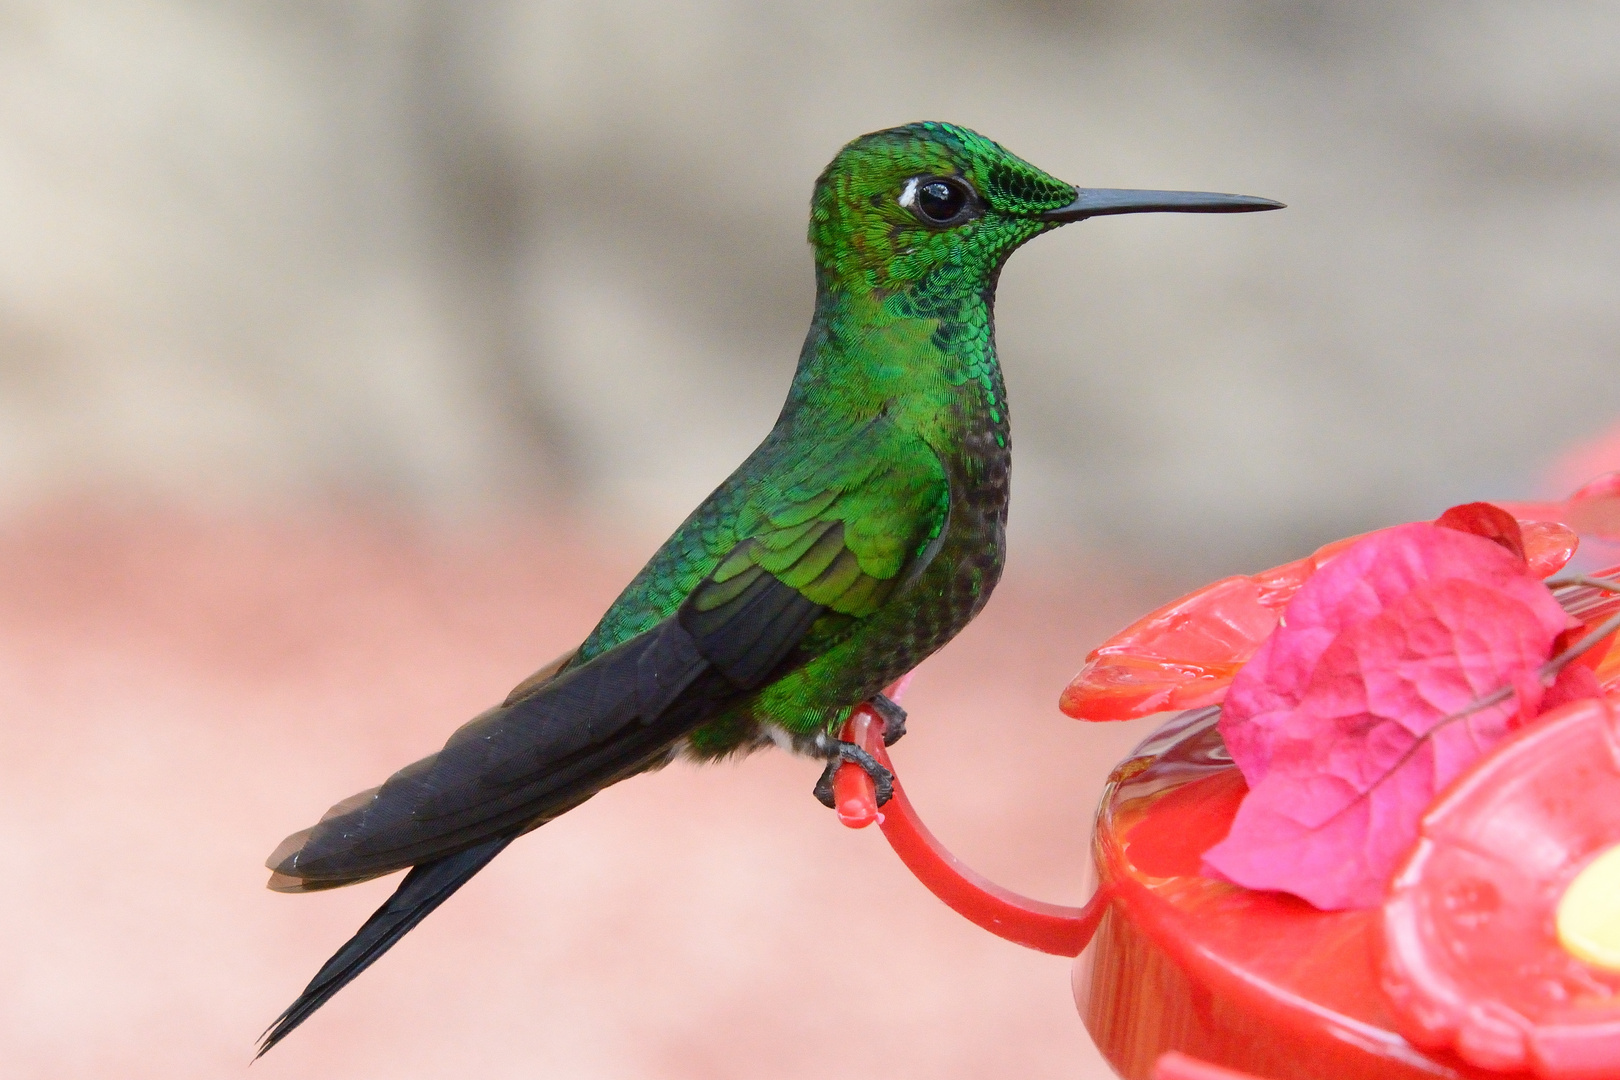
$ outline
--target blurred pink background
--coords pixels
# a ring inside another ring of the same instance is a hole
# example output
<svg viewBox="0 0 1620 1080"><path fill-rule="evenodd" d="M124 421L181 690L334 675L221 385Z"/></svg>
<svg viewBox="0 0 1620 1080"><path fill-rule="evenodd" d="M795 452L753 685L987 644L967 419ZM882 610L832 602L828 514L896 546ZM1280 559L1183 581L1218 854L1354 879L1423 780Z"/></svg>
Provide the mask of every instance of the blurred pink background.
<svg viewBox="0 0 1620 1080"><path fill-rule="evenodd" d="M1600 2L1198 4L1192 0L828 0L818 5L490 0L486 3L0 1L0 848L10 855L0 1005L0 1073L29 1077L214 1078L247 1067L255 1038L393 886L391 880L309 897L268 894L261 862L283 836L417 756L583 634L660 539L764 435L779 407L813 302L803 223L812 179L845 139L924 117L968 124L1080 184L1244 191L1289 202L1285 213L1202 220L1170 215L1088 222L1020 251L1001 280L998 319L1017 456L1008 577L983 617L918 676L896 762L928 823L977 870L1045 900L1083 899L1089 817L1107 768L1146 732L1070 722L1054 702L1085 653L1111 631L1188 586L1297 557L1325 541L1478 498L1556 496L1614 462L1620 352L1620 12ZM520 842L253 1070L268 1077L1105 1077L1069 998L1068 963L999 942L947 912L907 876L876 832L845 831L810 795L816 763L772 753L709 769L677 766L617 787Z"/></svg>
<svg viewBox="0 0 1620 1080"><path fill-rule="evenodd" d="M13 881L0 904L7 940L0 1027L9 1075L203 1078L244 1069L257 1035L394 886L396 878L309 897L267 893L261 862L282 835L440 744L448 731L586 631L639 561L583 524L561 527L525 517L447 528L384 513L329 509L273 519L154 506L114 509L84 504L19 516L0 535L0 761L1 840ZM768 752L705 770L682 764L613 788L517 844L255 1068L254 1076L940 1077L1104 1075L1072 1009L1067 962L1000 942L948 912L908 876L875 830L847 831L810 794L816 763ZM910 791L935 830L978 869L1042 899L1083 900L1089 815L1110 764L1143 734L1136 724L1087 731L1055 711L1055 695L1091 643L1144 606L1144 589L1117 565L1027 552L989 612L918 676L909 699L913 732L894 752Z"/></svg>

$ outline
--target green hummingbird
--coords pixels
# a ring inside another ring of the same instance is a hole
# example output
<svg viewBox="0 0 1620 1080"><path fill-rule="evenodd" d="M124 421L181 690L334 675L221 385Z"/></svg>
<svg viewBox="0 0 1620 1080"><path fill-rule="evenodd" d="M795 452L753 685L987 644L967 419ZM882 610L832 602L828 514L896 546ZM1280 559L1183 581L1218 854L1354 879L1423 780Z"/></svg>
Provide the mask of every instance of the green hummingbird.
<svg viewBox="0 0 1620 1080"><path fill-rule="evenodd" d="M332 888L411 868L393 895L330 960L262 1038L260 1055L281 1040L514 840L618 781L683 756L707 761L776 743L827 761L815 793L830 805L832 772L846 759L871 772L883 802L893 779L869 754L835 736L854 706L871 701L885 719L888 742L903 730L904 714L879 692L955 636L985 605L1002 572L1010 472L1010 417L994 343L992 309L999 271L1012 251L1039 234L1088 217L1141 212L1244 212L1281 208L1272 200L1224 194L1077 188L1043 172L970 129L927 121L866 134L842 148L814 185L809 231L817 288L816 308L783 409L765 440L679 527L630 583L579 647L523 681L503 702L457 729L442 750L332 808L316 825L286 839L269 858L271 890L294 892Z"/></svg>

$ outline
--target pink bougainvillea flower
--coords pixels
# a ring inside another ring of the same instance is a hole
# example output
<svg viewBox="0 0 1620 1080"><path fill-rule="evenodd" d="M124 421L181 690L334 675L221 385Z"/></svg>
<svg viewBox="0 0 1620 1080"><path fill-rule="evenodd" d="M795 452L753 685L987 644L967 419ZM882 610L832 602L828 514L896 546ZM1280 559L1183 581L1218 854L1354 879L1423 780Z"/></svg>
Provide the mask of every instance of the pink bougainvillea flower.
<svg viewBox="0 0 1620 1080"><path fill-rule="evenodd" d="M1232 682L1219 728L1250 787L1227 838L1206 853L1206 866L1218 875L1249 888L1288 891L1326 910L1379 904L1390 873L1414 840L1419 818L1437 792L1513 728L1522 704L1513 696L1474 711L1479 700L1506 687L1539 685L1536 674L1574 622L1529 568L1500 512L1468 506L1447 513L1441 524L1413 523L1366 536L1312 576L1289 602L1279 626ZM1560 701L1597 688L1590 669L1574 665L1546 697Z"/></svg>
<svg viewBox="0 0 1620 1080"><path fill-rule="evenodd" d="M1353 537L1327 544L1309 556L1254 575L1224 578L1147 614L1094 650L1061 696L1059 706L1067 715L1090 721L1127 720L1157 712L1201 707L1222 702L1237 671L1252 657L1277 626L1282 610L1311 576L1361 538ZM1561 569L1575 552L1577 536L1556 520L1529 520L1520 513L1518 544L1534 577L1546 577ZM1476 508L1490 504L1472 504L1446 512L1481 519ZM1506 533L1498 518L1491 518L1496 534ZM1513 516L1497 510L1503 520Z"/></svg>
<svg viewBox="0 0 1620 1080"><path fill-rule="evenodd" d="M1529 570L1528 559L1522 527L1514 517L1505 510L1487 502L1477 502L1450 507L1435 520L1434 525L1477 535L1496 543L1512 554Z"/></svg>

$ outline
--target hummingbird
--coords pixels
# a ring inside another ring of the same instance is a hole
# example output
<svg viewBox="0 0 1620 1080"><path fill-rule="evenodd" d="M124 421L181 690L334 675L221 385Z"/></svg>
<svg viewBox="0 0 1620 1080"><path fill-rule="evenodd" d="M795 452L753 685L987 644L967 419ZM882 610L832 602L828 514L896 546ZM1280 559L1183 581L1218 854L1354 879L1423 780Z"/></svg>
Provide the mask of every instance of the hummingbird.
<svg viewBox="0 0 1620 1080"><path fill-rule="evenodd" d="M971 130L944 122L918 122L861 136L840 149L814 185L809 228L816 282L816 307L783 408L765 440L683 522L621 593L580 646L532 674L500 703L458 728L441 750L331 808L317 824L287 838L268 859L271 890L307 893L409 870L394 893L328 962L260 1040L262 1056L518 838L623 779L684 757L706 762L775 744L826 762L814 793L830 807L833 774L847 760L871 774L880 805L892 792L892 776L869 753L835 735L855 706L872 703L891 743L904 731L905 714L880 691L953 638L984 607L1003 570L1011 454L1008 402L993 340L993 301L1000 270L1012 251L1042 233L1091 217L1146 212L1232 213L1282 208L1266 198L1198 192L1075 188Z"/></svg>

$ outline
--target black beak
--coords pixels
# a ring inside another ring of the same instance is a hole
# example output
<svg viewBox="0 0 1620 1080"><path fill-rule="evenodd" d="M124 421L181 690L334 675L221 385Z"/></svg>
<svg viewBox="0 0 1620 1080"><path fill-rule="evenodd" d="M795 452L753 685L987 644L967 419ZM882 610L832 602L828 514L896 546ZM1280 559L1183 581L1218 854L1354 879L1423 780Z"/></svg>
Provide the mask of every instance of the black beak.
<svg viewBox="0 0 1620 1080"><path fill-rule="evenodd" d="M1282 209L1285 204L1267 199L1249 196L1201 192L1120 189L1078 189L1075 201L1067 206L1045 212L1039 216L1048 221L1071 222L1097 216L1150 212L1214 213L1237 213Z"/></svg>

